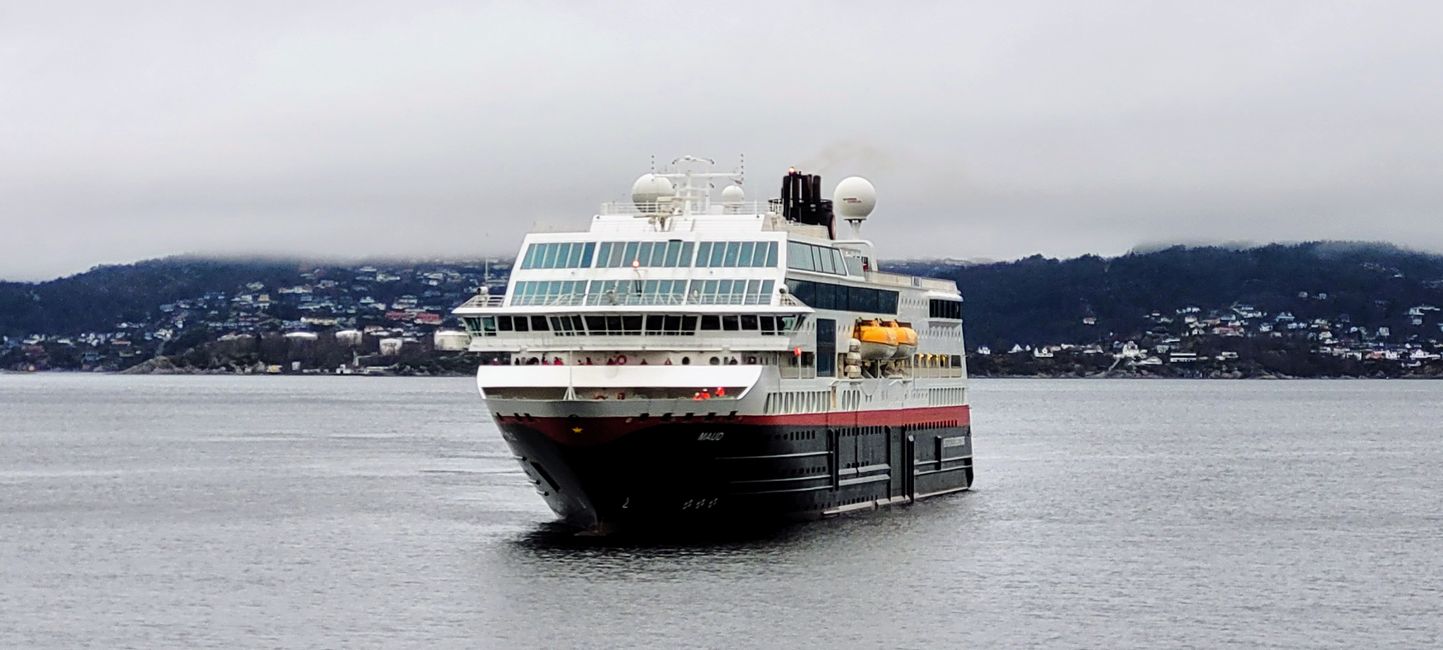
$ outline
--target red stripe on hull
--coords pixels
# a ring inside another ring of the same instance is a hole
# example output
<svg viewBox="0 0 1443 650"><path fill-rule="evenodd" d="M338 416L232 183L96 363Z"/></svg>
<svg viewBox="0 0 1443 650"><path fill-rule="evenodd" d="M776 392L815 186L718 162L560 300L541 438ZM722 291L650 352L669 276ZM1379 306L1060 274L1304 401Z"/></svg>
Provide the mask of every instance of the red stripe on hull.
<svg viewBox="0 0 1443 650"><path fill-rule="evenodd" d="M570 446L591 446L613 441L631 432L661 424L690 424L698 426L717 425L846 427L855 426L912 426L953 419L955 426L970 426L970 406L944 406L901 409L777 415L742 415L731 417L720 415L714 418L695 416L689 419L674 417L664 420L654 415L646 418L634 417L574 418L566 417L526 417L504 416L497 421L500 426L521 426L539 431L557 443Z"/></svg>

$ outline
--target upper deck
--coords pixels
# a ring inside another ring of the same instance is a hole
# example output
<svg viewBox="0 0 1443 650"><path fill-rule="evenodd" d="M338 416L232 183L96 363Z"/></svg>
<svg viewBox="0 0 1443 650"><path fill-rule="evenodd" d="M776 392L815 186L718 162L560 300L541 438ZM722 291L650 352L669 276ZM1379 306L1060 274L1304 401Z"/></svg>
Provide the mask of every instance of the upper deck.
<svg viewBox="0 0 1443 650"><path fill-rule="evenodd" d="M838 224L829 201L817 200L820 178L788 172L781 200L745 201L739 186L727 186L713 202L710 181L730 174L688 173L648 174L638 179L631 202L605 202L584 229L572 232L535 232L526 236L516 257L504 296L479 295L455 309L475 336L488 337L509 327L559 347L580 344L555 338L585 336L590 344L598 337L676 333L702 335L713 343L727 336L706 330L729 331L730 315L740 315L736 329L793 336L813 315L847 325L867 319L906 320L946 327L960 323L957 288L952 281L888 273L878 270L872 243L860 237L860 224L870 210L843 209L850 237L837 237ZM787 345L786 340L768 339L767 348ZM839 199L847 182L838 185ZM500 339L486 346L504 346Z"/></svg>
<svg viewBox="0 0 1443 650"><path fill-rule="evenodd" d="M788 283L808 282L882 291L901 289L920 290L947 296L958 295L953 281L888 273L877 270L870 241L829 239L825 227L794 223L775 213L727 213L679 214L662 219L638 210L621 211L613 206L608 213L594 215L587 231L533 233L524 237L504 298L480 297L457 308L456 314L524 307L529 311L582 307L604 310L619 308L699 308L703 311L733 311L739 307L768 307L807 312L807 305L788 296Z"/></svg>
<svg viewBox="0 0 1443 650"><path fill-rule="evenodd" d="M588 365L773 367L764 374L781 382L916 378L959 380L965 376L959 292L952 281L881 272L871 243L859 235L872 198L850 192L861 178L840 182L836 201L858 200L864 209L849 206L834 215L831 201L818 200L820 178L789 172L781 200L745 202L738 187L727 187L715 203L693 175L672 176L684 182L679 190L649 174L638 180L632 202L607 203L576 232L535 232L524 237L503 296L479 295L456 309L472 336L470 350L501 355L492 361L519 367L545 364L580 368ZM851 227L838 237L838 216ZM862 338L887 332L895 338L881 340Z"/></svg>

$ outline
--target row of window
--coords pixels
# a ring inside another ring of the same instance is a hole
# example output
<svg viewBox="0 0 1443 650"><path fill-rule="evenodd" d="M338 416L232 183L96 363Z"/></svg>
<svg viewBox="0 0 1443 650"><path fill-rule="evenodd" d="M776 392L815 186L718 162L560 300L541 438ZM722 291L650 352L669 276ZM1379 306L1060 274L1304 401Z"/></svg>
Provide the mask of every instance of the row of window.
<svg viewBox="0 0 1443 650"><path fill-rule="evenodd" d="M586 304L593 305L636 304L682 304L686 292L687 280L593 280L587 290Z"/></svg>
<svg viewBox="0 0 1443 650"><path fill-rule="evenodd" d="M547 316L469 316L462 319L472 336L494 336L501 332L553 332L559 336L595 335L609 336L695 335L697 331L737 331L758 332L763 335L789 335L804 323L805 316L748 314L732 315L674 315L664 314L602 315L563 314Z"/></svg>
<svg viewBox="0 0 1443 650"><path fill-rule="evenodd" d="M589 268L593 266L593 252L597 268L655 267L664 268L700 267L715 268L775 267L777 263L777 242L689 242L671 240L666 241L600 242L574 242L536 243L529 245L520 265L521 269ZM828 251L840 260L840 253L836 249L798 244L802 247ZM842 268L838 261L835 268Z"/></svg>
<svg viewBox="0 0 1443 650"><path fill-rule="evenodd" d="M533 244L529 246L519 268L523 269L587 268L591 266L595 244L591 242L562 242Z"/></svg>
<svg viewBox="0 0 1443 650"><path fill-rule="evenodd" d="M774 285L773 280L736 280L723 279L719 280L692 280L691 290L688 294L688 301L693 304L725 304L729 305L742 304L748 305L769 304Z"/></svg>
<svg viewBox="0 0 1443 650"><path fill-rule="evenodd" d="M961 302L952 300L931 299L929 302L929 317L934 318L961 319Z"/></svg>
<svg viewBox="0 0 1443 650"><path fill-rule="evenodd" d="M861 275L862 271L860 258L846 259L839 249L793 241L788 241L788 267L794 269L842 275Z"/></svg>
<svg viewBox="0 0 1443 650"><path fill-rule="evenodd" d="M777 249L776 242L700 242L698 248L696 267L723 267L727 268L744 267L774 267L777 262L776 257Z"/></svg>
<svg viewBox="0 0 1443 650"><path fill-rule="evenodd" d="M771 280L752 279L692 280L689 285L687 280L636 280L600 280L516 281L510 304L514 306L549 305L662 305L695 304L749 305L770 304L775 283Z"/></svg>
<svg viewBox="0 0 1443 650"><path fill-rule="evenodd" d="M668 241L620 242L602 242L598 251L596 267L601 268L621 268L635 265L641 267L663 267L668 268L687 267L692 266L694 243L677 240Z"/></svg>
<svg viewBox="0 0 1443 650"><path fill-rule="evenodd" d="M857 287L802 280L788 280L787 284L788 290L795 298L816 309L838 310L882 314L896 314L899 295L896 291L863 287Z"/></svg>
<svg viewBox="0 0 1443 650"><path fill-rule="evenodd" d="M511 302L515 305L552 305L577 304L584 295L587 285L587 281L581 280L565 280L563 281L519 281L515 283Z"/></svg>

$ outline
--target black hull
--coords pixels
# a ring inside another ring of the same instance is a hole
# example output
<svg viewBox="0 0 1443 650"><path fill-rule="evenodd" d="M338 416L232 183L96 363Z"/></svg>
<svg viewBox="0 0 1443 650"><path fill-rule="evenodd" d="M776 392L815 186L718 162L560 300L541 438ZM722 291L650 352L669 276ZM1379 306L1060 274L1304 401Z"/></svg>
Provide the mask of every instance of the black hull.
<svg viewBox="0 0 1443 650"><path fill-rule="evenodd" d="M570 526L604 532L626 529L767 525L914 501L920 498L968 489L973 481L971 437L965 409L952 409L963 417L889 425L832 426L749 421L745 418L711 421L633 423L620 421L502 418L498 423L507 442L547 503Z"/></svg>

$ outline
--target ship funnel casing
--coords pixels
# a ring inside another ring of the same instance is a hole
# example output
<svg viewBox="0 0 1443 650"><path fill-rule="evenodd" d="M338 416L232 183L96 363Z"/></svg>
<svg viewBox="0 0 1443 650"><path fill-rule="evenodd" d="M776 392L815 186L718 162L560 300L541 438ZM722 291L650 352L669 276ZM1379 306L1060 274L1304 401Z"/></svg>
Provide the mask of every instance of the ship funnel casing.
<svg viewBox="0 0 1443 650"><path fill-rule="evenodd" d="M805 174L797 171L793 168L784 176L780 199L784 218L797 223L826 226L830 236L835 237L833 225L833 201L821 197L821 179L819 175Z"/></svg>

